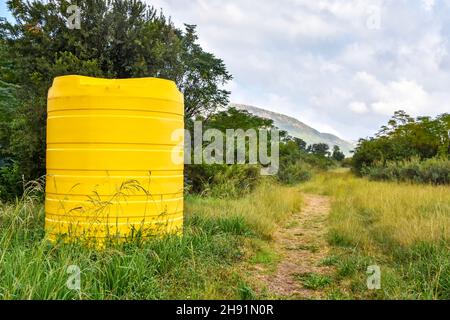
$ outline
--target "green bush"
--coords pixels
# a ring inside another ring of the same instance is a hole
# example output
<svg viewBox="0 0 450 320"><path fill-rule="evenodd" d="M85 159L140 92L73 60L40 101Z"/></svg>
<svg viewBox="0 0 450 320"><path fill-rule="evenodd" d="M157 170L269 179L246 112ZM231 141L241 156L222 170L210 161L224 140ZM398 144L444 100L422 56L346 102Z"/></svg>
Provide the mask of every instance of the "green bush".
<svg viewBox="0 0 450 320"><path fill-rule="evenodd" d="M362 170L362 174L367 176L371 179L376 180L390 180L406 182L425 183L429 183L437 185L450 184L450 160L442 158L433 158L423 161L418 158L412 158L411 160L394 162L387 162L384 166L379 163L370 167L364 167Z"/></svg>
<svg viewBox="0 0 450 320"><path fill-rule="evenodd" d="M359 175L367 174L367 167L378 167L377 163L381 162L385 168L388 162L393 161L397 162L410 159L414 157L419 157L423 160L438 157L448 158L450 154L450 138L449 134L450 126L450 114L446 113L433 118L429 117L419 117L415 119L411 117L403 111L396 111L387 125L383 126L375 136L368 139L360 139L353 156L352 161L353 171ZM410 167L408 171L401 173L413 177L418 176L414 172L414 168ZM395 174L395 170L392 172L380 171L376 168L374 173L385 174Z"/></svg>
<svg viewBox="0 0 450 320"><path fill-rule="evenodd" d="M186 182L188 186L187 191L190 193L219 198L236 197L246 194L253 190L260 181L260 167L253 165L220 165L216 164L212 165L201 164L199 165L187 165L185 169Z"/></svg>
<svg viewBox="0 0 450 320"><path fill-rule="evenodd" d="M17 163L13 163L13 164L0 167L0 201L6 201L15 197L23 192L23 184L19 167Z"/></svg>
<svg viewBox="0 0 450 320"><path fill-rule="evenodd" d="M338 167L339 163L331 158L323 156L312 154L307 154L303 156L304 163L305 162L312 167L321 170L328 170L333 168Z"/></svg>
<svg viewBox="0 0 450 320"><path fill-rule="evenodd" d="M278 178L280 182L287 184L293 184L306 181L310 179L312 175L312 169L310 165L301 161L293 162L289 162L284 164L281 164L278 173Z"/></svg>

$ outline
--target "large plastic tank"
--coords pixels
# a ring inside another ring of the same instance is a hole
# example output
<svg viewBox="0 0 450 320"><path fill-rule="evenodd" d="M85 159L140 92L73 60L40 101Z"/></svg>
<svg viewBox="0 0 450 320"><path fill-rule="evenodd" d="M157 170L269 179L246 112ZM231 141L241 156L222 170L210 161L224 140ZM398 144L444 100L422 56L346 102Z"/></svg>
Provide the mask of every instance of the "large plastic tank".
<svg viewBox="0 0 450 320"><path fill-rule="evenodd" d="M129 238L129 237L181 232L183 223L183 163L174 163L172 155L175 151L180 157L183 151L179 141L173 141L171 134L177 130L182 132L184 121L183 96L172 81L154 78L110 80L78 76L65 76L55 78L48 95L46 199L45 203L47 236L53 241L60 236L99 240L111 237Z"/></svg>

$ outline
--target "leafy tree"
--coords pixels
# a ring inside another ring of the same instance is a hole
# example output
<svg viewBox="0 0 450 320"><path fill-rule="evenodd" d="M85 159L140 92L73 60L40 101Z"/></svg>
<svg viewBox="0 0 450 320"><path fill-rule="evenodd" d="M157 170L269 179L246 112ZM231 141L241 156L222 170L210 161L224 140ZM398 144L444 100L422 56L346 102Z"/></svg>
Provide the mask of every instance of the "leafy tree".
<svg viewBox="0 0 450 320"><path fill-rule="evenodd" d="M241 110L231 107L226 110L217 112L206 119L205 124L205 128L214 128L219 130L223 132L227 129L242 129L244 130L253 129L257 130L262 129L269 129L274 128L273 120L265 118L260 117L252 114L245 110Z"/></svg>
<svg viewBox="0 0 450 320"><path fill-rule="evenodd" d="M339 146L335 145L333 148L332 156L331 156L334 160L339 161L341 161L345 159L345 154L340 150Z"/></svg>
<svg viewBox="0 0 450 320"><path fill-rule="evenodd" d="M189 118L201 115L207 116L215 111L228 105L228 101L229 92L219 87L233 78L227 71L223 60L217 58L212 54L204 51L197 42L198 38L196 34L194 25L186 25L186 31L182 39L182 51L181 58L183 65L183 72L177 82L184 93L185 99L185 109L186 117Z"/></svg>
<svg viewBox="0 0 450 320"><path fill-rule="evenodd" d="M191 164L185 166L185 176L191 192L200 194L221 195L230 195L237 196L249 191L254 187L260 176L260 169L254 165L218 164L211 165L199 164ZM245 131L253 129L257 132L261 129L274 129L273 120L260 117L252 114L247 111L231 107L226 110L217 111L206 118L202 117L197 117L198 120L202 120L203 130L212 129L218 130L225 134L227 129L241 129ZM245 147L246 159L248 161L249 140L246 139ZM234 143L234 155L236 160L238 144ZM190 120L188 128L193 129L193 124ZM226 144L226 137L223 142L224 148ZM257 142L259 147L259 139ZM190 138L193 139L193 134Z"/></svg>
<svg viewBox="0 0 450 320"><path fill-rule="evenodd" d="M51 0L45 2L16 0L6 2L16 22L10 23L3 19L0 22L0 52L2 89L8 85L8 92L2 90L2 101L6 101L3 96L7 95L11 100L12 88L18 104L0 103L0 125L2 132L2 146L6 147L12 158L17 161L20 169L28 180L44 175L45 169L46 95L54 77L64 75L73 74L111 78L154 77L166 78L175 81L185 96L185 111L187 119L199 115L207 115L228 104L228 92L220 87L232 78L222 60L203 50L198 43L195 26L187 24L185 30L177 29L170 20L152 7L147 6L142 0L85 0L81 1ZM71 29L66 27L67 7L72 4L77 4L81 10L81 30ZM8 72L4 72L6 65Z"/></svg>
<svg viewBox="0 0 450 320"><path fill-rule="evenodd" d="M284 131L283 130L282 135L280 131L280 140L284 142L288 142L290 141L296 144L299 150L305 151L306 153L307 149L307 143L303 140L300 138L294 137L288 134L288 133Z"/></svg>
<svg viewBox="0 0 450 320"><path fill-rule="evenodd" d="M11 124L14 120L13 116L15 110L18 106L18 101L16 97L17 91L19 87L9 82L13 79L12 72L12 66L10 65L5 57L5 47L4 43L0 41L0 70L4 80L0 80L0 166L4 163L5 159L10 157L9 149L11 130Z"/></svg>
<svg viewBox="0 0 450 320"><path fill-rule="evenodd" d="M308 147L308 151L313 154L320 156L325 157L329 156L329 148L328 144L324 143L316 143L318 144L313 144Z"/></svg>
<svg viewBox="0 0 450 320"><path fill-rule="evenodd" d="M303 140L299 138L295 137L294 136L293 140L300 150L305 151L306 151L307 147L307 145L306 141Z"/></svg>
<svg viewBox="0 0 450 320"><path fill-rule="evenodd" d="M388 162L408 160L413 158L428 159L435 157L439 157L448 158L450 153L450 139L448 133L450 129L450 114L443 114L433 119L430 117L419 117L415 119L406 114L404 111L397 111L387 125L382 127L380 131L374 137L360 140L356 149L352 160L354 169L357 173L361 173L365 167L380 166L386 166Z"/></svg>

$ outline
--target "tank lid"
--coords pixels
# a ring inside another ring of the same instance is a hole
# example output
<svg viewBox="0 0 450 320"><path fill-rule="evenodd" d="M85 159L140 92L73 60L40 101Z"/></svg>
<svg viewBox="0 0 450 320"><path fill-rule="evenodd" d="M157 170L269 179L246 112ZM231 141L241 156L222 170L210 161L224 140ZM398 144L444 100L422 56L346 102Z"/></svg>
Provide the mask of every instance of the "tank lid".
<svg viewBox="0 0 450 320"><path fill-rule="evenodd" d="M59 97L68 96L91 95L131 96L138 97L149 97L175 101L183 103L183 96L173 81L165 79L148 77L144 78L112 79L99 78L75 75L68 75L55 78L49 92L48 99Z"/></svg>

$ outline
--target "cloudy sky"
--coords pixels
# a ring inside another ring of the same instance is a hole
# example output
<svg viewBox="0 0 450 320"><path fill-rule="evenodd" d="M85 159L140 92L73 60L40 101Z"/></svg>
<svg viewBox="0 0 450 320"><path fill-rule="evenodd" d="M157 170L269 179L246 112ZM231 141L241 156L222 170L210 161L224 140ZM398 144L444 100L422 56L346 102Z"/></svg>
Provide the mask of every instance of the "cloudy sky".
<svg viewBox="0 0 450 320"><path fill-rule="evenodd" d="M225 1L207 0L147 0L170 16L177 26L187 23L197 25L202 46L224 60L235 79L228 87L232 91L231 100L235 102L254 105L293 116L319 130L336 134L351 141L373 134L397 109L404 109L412 115L434 115L450 111L450 0L393 0L389 1L325 0L229 0Z"/></svg>
<svg viewBox="0 0 450 320"><path fill-rule="evenodd" d="M398 109L404 109L412 115L436 115L450 110L450 0L219 0L144 0L168 14L177 26L182 27L184 23L197 24L202 46L224 60L235 79L227 86L232 91L231 102L249 104L293 116L323 132L333 133L351 141L371 135ZM1 15L5 15L4 0L0 0Z"/></svg>

